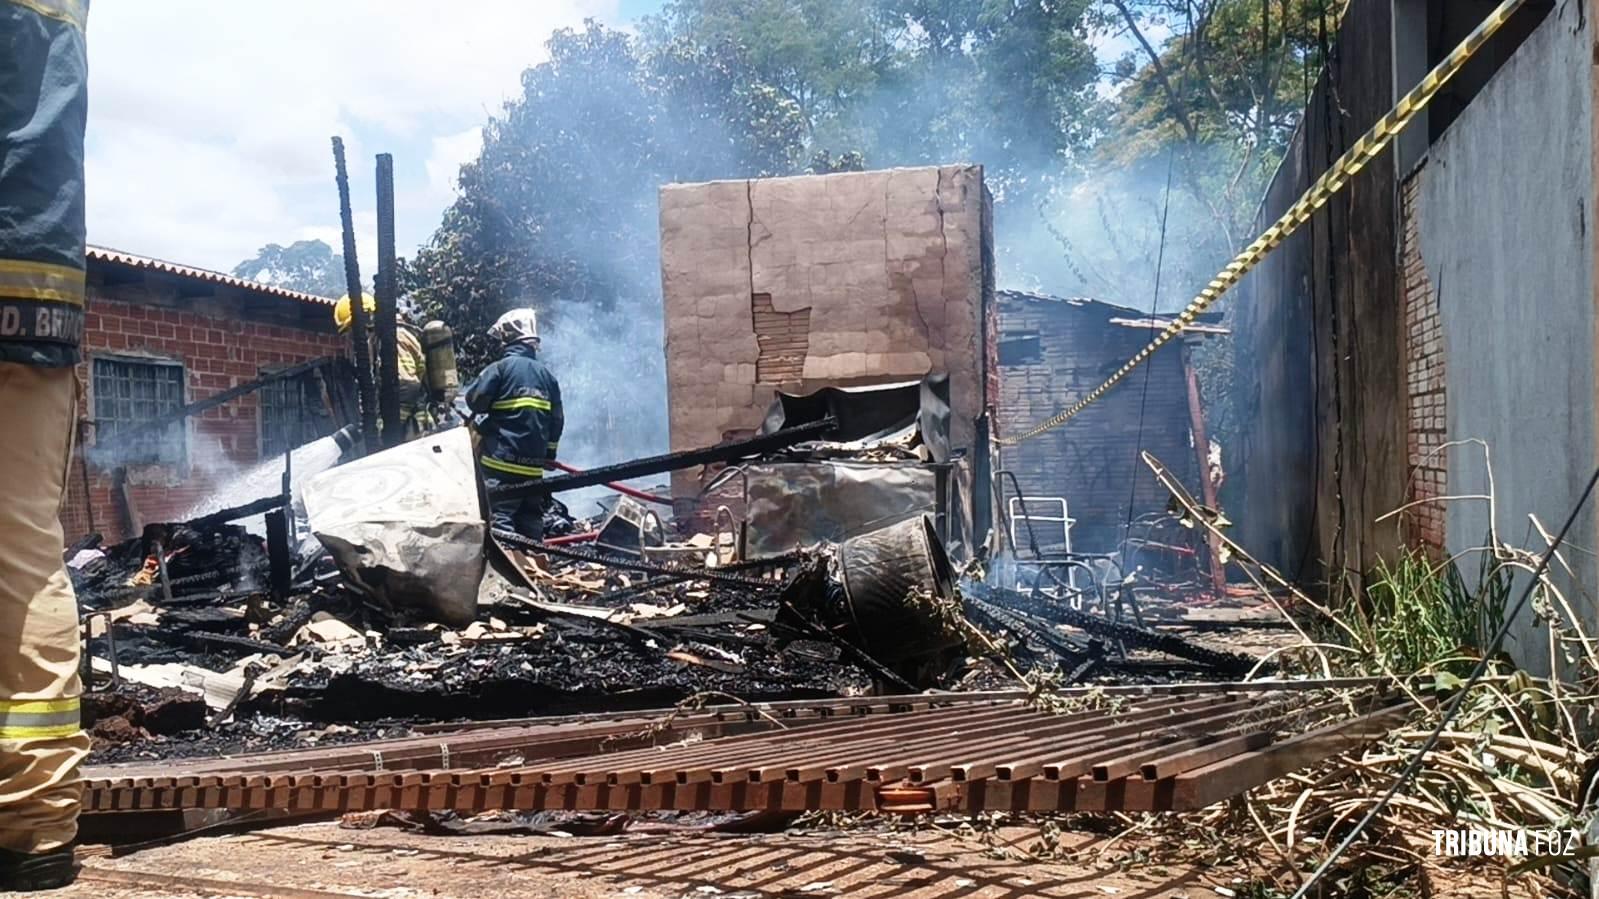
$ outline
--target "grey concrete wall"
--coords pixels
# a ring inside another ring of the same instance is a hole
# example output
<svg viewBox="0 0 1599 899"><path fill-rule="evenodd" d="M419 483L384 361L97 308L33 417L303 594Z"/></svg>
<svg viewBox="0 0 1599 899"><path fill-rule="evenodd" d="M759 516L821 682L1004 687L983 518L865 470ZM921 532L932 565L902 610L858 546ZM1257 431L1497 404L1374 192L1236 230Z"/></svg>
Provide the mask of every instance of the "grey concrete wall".
<svg viewBox="0 0 1599 899"><path fill-rule="evenodd" d="M1438 298L1446 359L1448 432L1451 440L1481 438L1492 452L1499 538L1533 549L1543 548L1536 533L1528 533L1528 514L1535 515L1553 532L1564 520L1599 458L1596 431L1594 228L1593 22L1582 15L1582 0L1563 0L1430 150L1422 171L1418 207L1422 254ZM1452 502L1446 520L1446 542L1452 554L1483 543L1489 524L1487 503ZM1447 493L1456 495L1488 492L1482 450L1473 446L1450 450ZM1594 507L1590 505L1573 530L1571 560L1580 566L1580 587L1590 592L1599 582ZM1528 615L1516 624L1511 650L1524 665L1547 672L1547 632ZM1591 600L1584 600L1589 626L1599 631L1599 617ZM1475 558L1461 563L1468 576L1476 572Z"/></svg>

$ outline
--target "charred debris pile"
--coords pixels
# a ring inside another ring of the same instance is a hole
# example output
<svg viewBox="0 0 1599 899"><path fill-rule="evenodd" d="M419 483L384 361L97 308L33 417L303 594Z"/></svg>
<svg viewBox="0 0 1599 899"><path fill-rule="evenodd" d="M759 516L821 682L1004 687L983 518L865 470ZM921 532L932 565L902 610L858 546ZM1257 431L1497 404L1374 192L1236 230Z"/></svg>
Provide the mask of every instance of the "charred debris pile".
<svg viewBox="0 0 1599 899"><path fill-rule="evenodd" d="M753 501L741 518L721 508L714 533L684 534L651 508L668 504L636 490L614 502L603 519L575 521L554 501L543 541L487 530L463 429L458 428L330 469L296 494L180 524L151 526L138 537L106 548L89 538L66 550L85 622L86 721L101 761L258 751L402 735L413 724L660 707L709 696L755 702L943 689L1014 688L1016 667L1050 671L1057 683L1123 682L1194 675L1211 680L1233 679L1256 668L1255 659L1107 615L1068 591L1036 588L1028 593L975 579L981 565L953 566L931 515L903 512L893 524L843 539L793 539L782 552L750 540L750 519L763 514ZM894 427L874 440L838 442L831 416L805 423L783 422L747 441L548 479L549 489L614 482L693 465L724 465L821 482L804 465L917 465L917 436ZM266 540L233 522L267 508ZM799 493L793 503L829 502Z"/></svg>

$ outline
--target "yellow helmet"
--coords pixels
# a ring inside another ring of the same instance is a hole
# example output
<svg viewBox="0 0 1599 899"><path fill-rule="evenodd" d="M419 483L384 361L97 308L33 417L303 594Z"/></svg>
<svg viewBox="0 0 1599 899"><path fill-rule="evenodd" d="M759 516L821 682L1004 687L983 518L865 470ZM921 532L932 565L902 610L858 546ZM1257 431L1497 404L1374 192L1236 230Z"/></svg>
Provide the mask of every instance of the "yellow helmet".
<svg viewBox="0 0 1599 899"><path fill-rule="evenodd" d="M348 332L353 322L353 312L350 297L346 295L337 300L334 310L334 318L338 331L342 334ZM362 293L362 307L367 316L376 315L377 309L377 302L371 294Z"/></svg>

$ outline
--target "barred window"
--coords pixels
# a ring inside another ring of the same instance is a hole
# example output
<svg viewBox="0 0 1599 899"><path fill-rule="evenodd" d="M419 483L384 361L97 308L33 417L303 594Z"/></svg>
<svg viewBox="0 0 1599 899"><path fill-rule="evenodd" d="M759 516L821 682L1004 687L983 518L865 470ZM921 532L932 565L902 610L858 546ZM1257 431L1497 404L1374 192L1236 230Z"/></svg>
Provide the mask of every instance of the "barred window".
<svg viewBox="0 0 1599 899"><path fill-rule="evenodd" d="M186 459L186 429L184 421L180 419L161 429L144 429L121 439L118 435L169 415L183 407L185 376L183 365L175 362L134 360L112 358L94 358L92 362L92 381L96 449L102 463L111 466L135 464L182 465Z"/></svg>
<svg viewBox="0 0 1599 899"><path fill-rule="evenodd" d="M300 376L275 380L263 384L258 392L261 432L261 458L270 458L330 434L334 431L315 373L308 372ZM262 370L263 377L271 372Z"/></svg>

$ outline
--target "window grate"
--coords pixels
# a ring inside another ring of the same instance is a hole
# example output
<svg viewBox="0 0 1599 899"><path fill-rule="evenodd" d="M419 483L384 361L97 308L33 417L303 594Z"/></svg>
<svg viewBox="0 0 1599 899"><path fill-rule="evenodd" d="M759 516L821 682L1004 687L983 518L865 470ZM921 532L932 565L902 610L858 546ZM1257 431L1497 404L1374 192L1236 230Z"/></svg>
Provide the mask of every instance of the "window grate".
<svg viewBox="0 0 1599 899"><path fill-rule="evenodd" d="M177 411L184 406L184 370L181 364L97 358L92 361L96 443L105 442L114 452L113 464L155 464L182 465L186 458L186 429L182 420L175 421L168 428L148 432L114 443L107 442L120 433Z"/></svg>
<svg viewBox="0 0 1599 899"><path fill-rule="evenodd" d="M261 421L261 459L276 456L332 433L325 406L313 374L267 382L258 392Z"/></svg>

